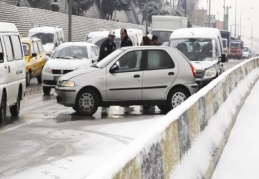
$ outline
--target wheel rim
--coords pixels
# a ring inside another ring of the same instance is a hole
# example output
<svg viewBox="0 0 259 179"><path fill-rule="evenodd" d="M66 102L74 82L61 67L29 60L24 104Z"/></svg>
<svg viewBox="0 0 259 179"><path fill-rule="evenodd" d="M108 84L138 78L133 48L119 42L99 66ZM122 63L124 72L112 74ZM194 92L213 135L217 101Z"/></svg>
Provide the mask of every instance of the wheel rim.
<svg viewBox="0 0 259 179"><path fill-rule="evenodd" d="M171 101L173 109L174 108L176 107L186 100L186 97L184 93L180 92L176 92L172 97Z"/></svg>
<svg viewBox="0 0 259 179"><path fill-rule="evenodd" d="M85 93L81 95L79 100L79 104L80 108L84 111L89 111L93 109L94 105L94 97L89 93Z"/></svg>

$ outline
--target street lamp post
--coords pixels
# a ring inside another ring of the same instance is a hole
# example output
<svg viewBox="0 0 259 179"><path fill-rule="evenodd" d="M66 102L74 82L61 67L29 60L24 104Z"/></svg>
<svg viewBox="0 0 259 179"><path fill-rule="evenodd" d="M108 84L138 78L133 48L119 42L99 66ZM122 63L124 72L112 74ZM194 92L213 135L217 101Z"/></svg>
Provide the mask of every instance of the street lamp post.
<svg viewBox="0 0 259 179"><path fill-rule="evenodd" d="M148 0L146 0L146 36L148 33Z"/></svg>
<svg viewBox="0 0 259 179"><path fill-rule="evenodd" d="M219 12L217 12L218 17L217 22L217 28L219 28Z"/></svg>
<svg viewBox="0 0 259 179"><path fill-rule="evenodd" d="M251 8L241 9L240 16L240 24L239 22L240 26L240 40L241 38L241 27L242 29L241 22L242 20L246 20L245 19L241 19L242 17L242 11L245 10L250 10L254 8L252 6ZM250 18L245 18L248 19Z"/></svg>
<svg viewBox="0 0 259 179"><path fill-rule="evenodd" d="M235 5L235 29L234 36L236 39L236 25L237 27L236 21L237 7L237 0L236 0Z"/></svg>

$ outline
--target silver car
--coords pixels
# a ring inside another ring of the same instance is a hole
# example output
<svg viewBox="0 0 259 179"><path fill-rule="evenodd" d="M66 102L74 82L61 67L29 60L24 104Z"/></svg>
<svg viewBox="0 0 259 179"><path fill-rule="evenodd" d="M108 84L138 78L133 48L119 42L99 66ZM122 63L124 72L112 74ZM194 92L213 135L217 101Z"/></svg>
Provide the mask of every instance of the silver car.
<svg viewBox="0 0 259 179"><path fill-rule="evenodd" d="M66 74L59 78L56 88L57 102L66 106L69 106L81 114L86 115L90 115L94 114L99 106L105 107L113 105L127 106L132 105L157 105L161 111L166 112L177 106L187 99L191 95L197 91L198 87L195 81L195 70L191 63L176 49L171 47L153 46L135 46L133 47L126 47L118 49L96 64L89 68L82 68Z"/></svg>

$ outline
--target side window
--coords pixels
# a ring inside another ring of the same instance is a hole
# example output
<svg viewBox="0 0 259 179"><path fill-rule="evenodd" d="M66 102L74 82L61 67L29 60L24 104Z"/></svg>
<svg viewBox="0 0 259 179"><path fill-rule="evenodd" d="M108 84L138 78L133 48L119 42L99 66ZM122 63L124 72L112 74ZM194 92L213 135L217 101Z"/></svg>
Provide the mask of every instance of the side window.
<svg viewBox="0 0 259 179"><path fill-rule="evenodd" d="M33 53L39 54L39 51L38 46L36 42L34 42L32 43L33 49Z"/></svg>
<svg viewBox="0 0 259 179"><path fill-rule="evenodd" d="M38 46L40 54L41 53L44 51L41 41L37 41Z"/></svg>
<svg viewBox="0 0 259 179"><path fill-rule="evenodd" d="M147 69L150 70L163 69L174 68L175 65L174 64L171 58L168 54L168 53L162 50L151 50L149 51L148 52L147 65Z"/></svg>
<svg viewBox="0 0 259 179"><path fill-rule="evenodd" d="M140 51L137 51L129 52L122 56L116 63L118 65L119 69L114 72L122 72L139 71L140 69L141 61L143 52L139 50Z"/></svg>
<svg viewBox="0 0 259 179"><path fill-rule="evenodd" d="M13 61L14 59L12 48L12 46L10 36L3 36L3 38L5 46L6 51L7 55L6 53L7 57L7 61Z"/></svg>
<svg viewBox="0 0 259 179"><path fill-rule="evenodd" d="M13 48L13 49L15 60L22 60L23 58L22 49L20 39L18 35L12 35L11 37Z"/></svg>
<svg viewBox="0 0 259 179"><path fill-rule="evenodd" d="M2 60L1 62L5 62L3 60L5 59L3 58L4 56L3 51L1 37L0 39L0 52L1 54L2 52L3 56L1 56L0 60Z"/></svg>
<svg viewBox="0 0 259 179"><path fill-rule="evenodd" d="M29 56L30 55L29 52L30 52L29 49L29 44L25 43L23 43L23 48L24 54L25 56Z"/></svg>

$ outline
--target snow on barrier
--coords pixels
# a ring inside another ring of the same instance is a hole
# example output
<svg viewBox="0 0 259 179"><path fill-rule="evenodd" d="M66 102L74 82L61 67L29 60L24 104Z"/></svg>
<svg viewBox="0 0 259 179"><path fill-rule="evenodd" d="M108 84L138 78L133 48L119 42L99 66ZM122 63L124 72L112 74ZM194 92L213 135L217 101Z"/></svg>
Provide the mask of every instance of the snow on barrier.
<svg viewBox="0 0 259 179"><path fill-rule="evenodd" d="M118 179L135 179L139 178L148 179L161 179L165 178L182 179L193 179L202 178L207 179L211 177L230 134L230 132L235 122L238 113L250 91L259 77L259 58L253 58L243 62L222 74L216 79L166 115L140 137L133 142L111 160L103 162L103 165L96 167L95 171L86 178L105 179L111 178Z"/></svg>

